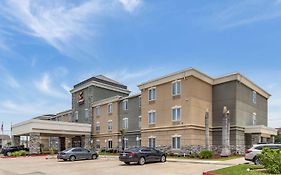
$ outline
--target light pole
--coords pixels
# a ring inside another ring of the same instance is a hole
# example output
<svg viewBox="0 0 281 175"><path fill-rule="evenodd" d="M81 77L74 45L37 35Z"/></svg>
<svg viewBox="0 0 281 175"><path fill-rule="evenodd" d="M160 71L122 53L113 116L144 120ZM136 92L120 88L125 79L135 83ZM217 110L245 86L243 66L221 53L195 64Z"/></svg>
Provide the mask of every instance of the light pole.
<svg viewBox="0 0 281 175"><path fill-rule="evenodd" d="M229 116L230 112L225 105L223 109L222 127L222 151L220 155L223 157L227 157L231 154L230 149L230 118Z"/></svg>

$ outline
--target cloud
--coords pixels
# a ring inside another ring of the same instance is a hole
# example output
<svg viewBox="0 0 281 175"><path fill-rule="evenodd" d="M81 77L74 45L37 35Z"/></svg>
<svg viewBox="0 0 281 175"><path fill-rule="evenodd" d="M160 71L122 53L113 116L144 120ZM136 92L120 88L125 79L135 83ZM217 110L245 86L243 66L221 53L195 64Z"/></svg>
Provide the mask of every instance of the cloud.
<svg viewBox="0 0 281 175"><path fill-rule="evenodd" d="M45 94L52 97L61 98L67 98L66 94L59 91L54 88L53 89L52 81L49 74L48 73L44 73L40 80L34 81L34 84L37 89L44 94Z"/></svg>
<svg viewBox="0 0 281 175"><path fill-rule="evenodd" d="M58 50L63 54L73 58L95 57L95 51L93 47L99 35L99 29L101 25L102 18L110 15L114 17L113 13L115 13L117 8L120 7L116 2L123 4L124 9L130 12L134 11L142 0L110 0L106 1L100 0L78 1L64 1L50 0L46 1L36 0L7 0L1 3L0 13L6 20L10 22L8 30L15 30L24 34L41 39ZM3 46L0 39L0 47Z"/></svg>
<svg viewBox="0 0 281 175"><path fill-rule="evenodd" d="M120 2L123 6L128 12L132 12L136 10L138 6L139 7L141 5L142 1L140 0L119 0Z"/></svg>
<svg viewBox="0 0 281 175"><path fill-rule="evenodd" d="M70 94L70 90L72 89L70 86L65 83L61 83L61 85L60 85L66 92Z"/></svg>
<svg viewBox="0 0 281 175"><path fill-rule="evenodd" d="M215 10L217 11L213 20L219 28L224 29L247 25L254 23L273 19L281 17L281 4L279 0L270 0L272 1L264 0L258 0L260 1L253 0L250 0L246 1L240 1L238 2L234 1L226 7L224 6L222 10Z"/></svg>

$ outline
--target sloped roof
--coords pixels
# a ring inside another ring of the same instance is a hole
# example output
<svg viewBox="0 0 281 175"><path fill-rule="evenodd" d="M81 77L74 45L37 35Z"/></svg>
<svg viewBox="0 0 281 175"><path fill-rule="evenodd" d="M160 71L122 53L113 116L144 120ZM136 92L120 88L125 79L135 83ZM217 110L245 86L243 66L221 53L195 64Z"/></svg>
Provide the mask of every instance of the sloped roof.
<svg viewBox="0 0 281 175"><path fill-rule="evenodd" d="M94 76L79 83L75 85L74 84L74 88L75 88L88 82L92 81L96 81L102 83L108 84L109 85L118 87L123 89L127 89L127 86L121 83L111 79L103 75L96 75L98 76Z"/></svg>

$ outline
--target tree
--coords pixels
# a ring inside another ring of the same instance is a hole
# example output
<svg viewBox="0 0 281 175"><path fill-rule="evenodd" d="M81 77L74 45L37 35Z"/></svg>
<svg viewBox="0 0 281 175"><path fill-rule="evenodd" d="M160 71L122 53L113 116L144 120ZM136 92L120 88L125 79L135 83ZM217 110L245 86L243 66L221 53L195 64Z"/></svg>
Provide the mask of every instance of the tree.
<svg viewBox="0 0 281 175"><path fill-rule="evenodd" d="M279 135L275 136L275 143L281 143L281 134L277 134Z"/></svg>
<svg viewBox="0 0 281 175"><path fill-rule="evenodd" d="M12 142L8 141L10 142L7 142L7 145L10 146L12 145Z"/></svg>
<svg viewBox="0 0 281 175"><path fill-rule="evenodd" d="M121 135L122 149L123 152L125 148L124 138L126 134L126 130L123 128L124 129L120 129L120 131L119 131Z"/></svg>

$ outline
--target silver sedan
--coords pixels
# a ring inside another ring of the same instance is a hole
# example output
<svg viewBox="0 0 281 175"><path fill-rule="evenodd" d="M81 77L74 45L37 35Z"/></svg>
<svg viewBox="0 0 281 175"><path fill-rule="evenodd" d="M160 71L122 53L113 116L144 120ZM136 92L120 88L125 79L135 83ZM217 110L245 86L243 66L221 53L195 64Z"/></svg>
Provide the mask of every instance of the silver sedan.
<svg viewBox="0 0 281 175"><path fill-rule="evenodd" d="M74 147L76 148L70 148L58 153L57 158L59 159L63 159L65 161L69 160L72 161L86 159L97 159L98 157L98 155L96 151L92 151L84 148L78 147Z"/></svg>

